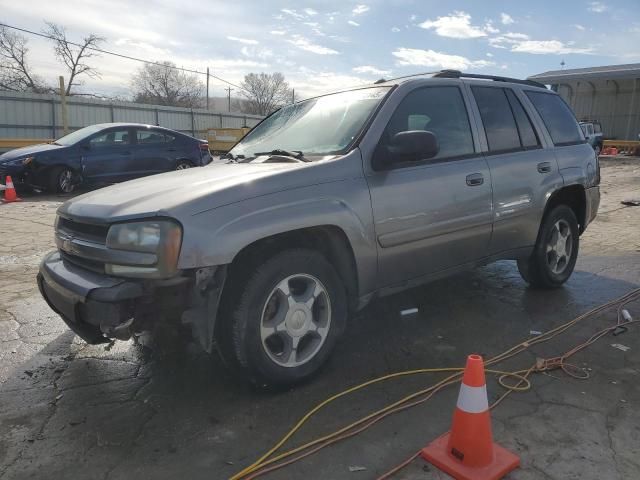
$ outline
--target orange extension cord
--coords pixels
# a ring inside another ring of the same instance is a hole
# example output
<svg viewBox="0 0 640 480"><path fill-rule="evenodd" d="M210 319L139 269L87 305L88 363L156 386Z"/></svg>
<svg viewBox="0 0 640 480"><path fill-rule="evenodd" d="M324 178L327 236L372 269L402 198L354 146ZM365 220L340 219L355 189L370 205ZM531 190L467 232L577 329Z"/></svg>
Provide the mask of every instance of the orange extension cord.
<svg viewBox="0 0 640 480"><path fill-rule="evenodd" d="M250 480L284 467L304 458L330 445L358 434L390 415L424 403L445 387L459 382L462 372L462 368L443 368L441 369L422 369L405 372L400 372L369 381L333 396L318 405L307 414L272 448L258 460L233 476L231 480ZM455 372L437 383L370 414L337 431L273 457L276 451L313 415L329 403L343 396L370 385L391 378L435 371L444 372ZM558 357L537 360L529 369L511 372L487 369L487 373L499 374L498 383L507 390L491 405L492 409L501 403L507 396L515 391L527 391L530 387L529 376L535 372L543 372L560 368L567 374L577 379L586 379L590 375L584 370L565 361L621 326L626 326L639 323L640 320L622 321L621 314L623 307L640 296L640 289L636 289L615 300L605 303L546 333L525 341L486 361L485 365L490 366L520 354L534 345L551 340L583 320L617 304L617 321L615 325L598 331L587 340ZM409 458L379 477L378 480L384 480L389 478L413 461L420 454L417 452ZM508 376L518 380L512 386L506 382Z"/></svg>

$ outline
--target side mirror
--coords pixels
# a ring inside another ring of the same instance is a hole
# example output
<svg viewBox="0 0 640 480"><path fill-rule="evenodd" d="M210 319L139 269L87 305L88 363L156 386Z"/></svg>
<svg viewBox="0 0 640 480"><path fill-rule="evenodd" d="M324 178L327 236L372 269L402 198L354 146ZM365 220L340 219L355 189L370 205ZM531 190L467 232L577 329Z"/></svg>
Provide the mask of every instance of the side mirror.
<svg viewBox="0 0 640 480"><path fill-rule="evenodd" d="M388 145L388 150L391 157L391 162L396 163L429 159L435 157L439 150L439 145L436 137L431 131L416 130L412 131L406 131L395 134Z"/></svg>

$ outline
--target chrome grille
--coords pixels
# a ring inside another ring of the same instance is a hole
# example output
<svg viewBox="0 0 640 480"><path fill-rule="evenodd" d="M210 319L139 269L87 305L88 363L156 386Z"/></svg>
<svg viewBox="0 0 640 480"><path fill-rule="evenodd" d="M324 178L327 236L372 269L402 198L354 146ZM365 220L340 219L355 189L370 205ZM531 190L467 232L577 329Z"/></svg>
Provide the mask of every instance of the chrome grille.
<svg viewBox="0 0 640 480"><path fill-rule="evenodd" d="M102 244L106 244L106 239L109 227L108 225L101 225L78 222L64 217L59 217L58 226L57 225L58 230L71 237Z"/></svg>

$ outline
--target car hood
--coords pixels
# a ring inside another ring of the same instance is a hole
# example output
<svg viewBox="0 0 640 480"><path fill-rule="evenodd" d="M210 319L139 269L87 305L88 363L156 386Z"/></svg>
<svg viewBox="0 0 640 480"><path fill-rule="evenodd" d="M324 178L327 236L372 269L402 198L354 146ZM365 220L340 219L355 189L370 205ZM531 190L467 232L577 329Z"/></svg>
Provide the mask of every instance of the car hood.
<svg viewBox="0 0 640 480"><path fill-rule="evenodd" d="M225 205L262 195L309 184L310 172L305 175L296 175L296 173L313 167L313 163L297 164L299 163L247 164L229 163L231 164L217 164L161 174L130 181L104 188L79 196L68 201L59 208L60 214L91 222L106 223L155 216L169 216L179 220L186 215L193 215Z"/></svg>
<svg viewBox="0 0 640 480"><path fill-rule="evenodd" d="M65 147L60 145L46 144L38 144L19 148L11 150L1 155L0 156L0 163L8 161L14 160L21 157L30 155L48 152L60 149Z"/></svg>

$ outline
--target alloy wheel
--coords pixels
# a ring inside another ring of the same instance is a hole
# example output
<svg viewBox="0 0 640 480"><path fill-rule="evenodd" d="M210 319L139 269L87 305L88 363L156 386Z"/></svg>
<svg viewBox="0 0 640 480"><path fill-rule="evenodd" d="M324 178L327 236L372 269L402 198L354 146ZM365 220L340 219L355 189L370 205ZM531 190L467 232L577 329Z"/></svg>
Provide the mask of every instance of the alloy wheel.
<svg viewBox="0 0 640 480"><path fill-rule="evenodd" d="M559 275L566 269L570 261L573 248L573 240L570 226L567 221L560 219L553 226L550 233L546 248L546 253L547 263L552 273Z"/></svg>
<svg viewBox="0 0 640 480"><path fill-rule="evenodd" d="M65 168L60 174L58 178L58 182L60 191L64 193L71 193L74 189L73 178L73 174L71 170Z"/></svg>
<svg viewBox="0 0 640 480"><path fill-rule="evenodd" d="M310 361L320 350L328 335L331 323L331 309L330 298L324 285L316 278L307 274L296 274L289 276L277 284L268 297L263 308L260 326L260 331L263 348L272 361L283 367L297 367Z"/></svg>

